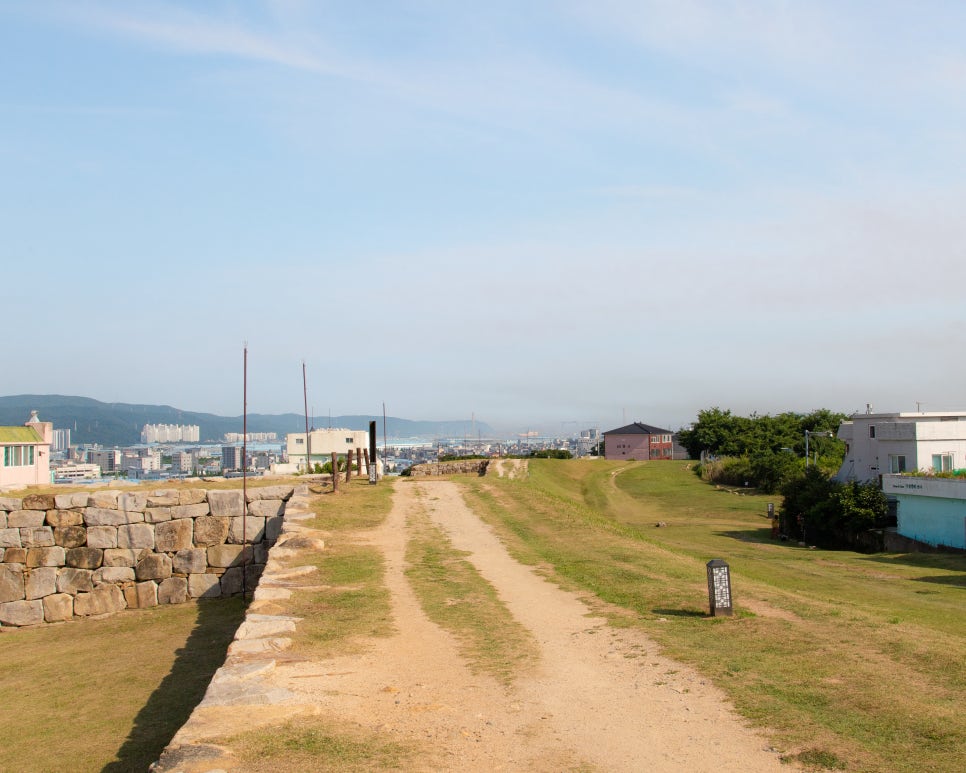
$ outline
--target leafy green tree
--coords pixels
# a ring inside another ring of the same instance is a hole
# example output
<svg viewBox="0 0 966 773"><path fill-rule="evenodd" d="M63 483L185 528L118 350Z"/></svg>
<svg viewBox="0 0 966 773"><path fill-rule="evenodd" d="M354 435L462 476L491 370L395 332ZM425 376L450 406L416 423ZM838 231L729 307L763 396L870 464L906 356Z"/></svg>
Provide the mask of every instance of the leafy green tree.
<svg viewBox="0 0 966 773"><path fill-rule="evenodd" d="M829 518L825 510L827 503L832 500L835 484L831 479L815 467L811 467L804 474L789 481L782 489L783 503L779 511L780 529L782 533L797 541L804 541L807 535L814 538L816 529Z"/></svg>
<svg viewBox="0 0 966 773"><path fill-rule="evenodd" d="M763 488L787 480L791 466L788 460L776 456L790 452L801 460L805 452L805 431L831 433L831 437L816 435L810 437L809 451L818 454L820 466L830 471L837 469L844 455L844 445L833 436L846 415L821 409L805 414L786 412L774 416L753 414L749 417L734 416L730 411L715 407L700 411L697 420L690 429L679 432L679 440L693 458L697 458L704 452L716 457L748 457L762 473L760 480Z"/></svg>
<svg viewBox="0 0 966 773"><path fill-rule="evenodd" d="M810 467L805 474L788 482L783 489L784 501L779 513L782 533L793 539L830 548L854 547L860 534L883 523L888 513L888 505L884 493L873 483L840 483L831 479L817 467Z"/></svg>
<svg viewBox="0 0 966 773"><path fill-rule="evenodd" d="M888 502L884 493L879 489L877 485L868 483L862 484L853 481L841 485L838 492L838 499L841 510L841 522L844 529L850 533L855 533L876 527L884 522L888 515Z"/></svg>
<svg viewBox="0 0 966 773"><path fill-rule="evenodd" d="M788 451L780 450L776 452L769 449L749 458L752 477L758 489L765 493L771 493L779 491L783 486L803 473L801 461Z"/></svg>
<svg viewBox="0 0 966 773"><path fill-rule="evenodd" d="M731 411L714 407L699 411L698 419L690 429L679 432L678 440L685 447L692 458L698 458L703 450L719 456L740 456L745 451L743 438L747 430L748 420L732 415Z"/></svg>

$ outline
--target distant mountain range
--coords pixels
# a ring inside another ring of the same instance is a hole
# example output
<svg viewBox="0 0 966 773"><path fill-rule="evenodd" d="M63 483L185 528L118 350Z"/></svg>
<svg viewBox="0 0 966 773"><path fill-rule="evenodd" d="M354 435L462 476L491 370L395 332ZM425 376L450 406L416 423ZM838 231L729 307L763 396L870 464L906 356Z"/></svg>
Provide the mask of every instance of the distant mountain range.
<svg viewBox="0 0 966 773"><path fill-rule="evenodd" d="M51 421L56 429L71 429L71 444L99 444L105 446L125 446L139 443L141 430L145 424L166 424L199 425L201 442L219 442L226 433L241 433L243 425L242 416L224 417L212 414L187 411L169 406L101 402L90 398L58 395L17 395L0 397L0 426L20 426L28 419L32 410L37 410L42 421ZM386 417L386 432L392 438L407 438L460 437L474 432L491 437L493 432L489 425L478 421L474 425L468 420L442 421L415 421L394 417ZM305 431L305 416L300 414L289 413L277 415L248 414L247 427L249 433L276 432L281 441L287 433ZM382 415L350 415L327 417L315 417L316 428L328 426L351 429L368 429L370 420L376 420L380 439L383 431Z"/></svg>

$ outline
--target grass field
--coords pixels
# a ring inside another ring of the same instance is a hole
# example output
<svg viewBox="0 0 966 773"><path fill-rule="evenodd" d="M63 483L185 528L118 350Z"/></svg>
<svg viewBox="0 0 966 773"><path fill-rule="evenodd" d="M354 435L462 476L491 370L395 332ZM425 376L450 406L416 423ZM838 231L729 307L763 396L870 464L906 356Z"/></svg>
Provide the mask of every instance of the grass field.
<svg viewBox="0 0 966 773"><path fill-rule="evenodd" d="M10 632L0 636L0 724L4 729L4 741L0 746L0 770L9 773L85 772L122 773L146 770L200 701L215 670L222 664L228 646L245 613L240 598L169 606L126 612L102 619L77 621Z"/></svg>
<svg viewBox="0 0 966 773"><path fill-rule="evenodd" d="M740 494L704 484L682 463L549 462L532 460L528 480L481 479L465 481L469 500L505 537L519 559L540 566L565 586L588 590L607 603L613 624L639 626L664 646L666 654L694 665L724 689L747 718L774 731L775 743L792 759L826 768L871 771L966 771L966 718L961 710L966 691L966 557L946 555L874 555L813 550L770 540L766 509L769 497ZM705 563L719 557L730 563L736 611L734 618L709 618Z"/></svg>

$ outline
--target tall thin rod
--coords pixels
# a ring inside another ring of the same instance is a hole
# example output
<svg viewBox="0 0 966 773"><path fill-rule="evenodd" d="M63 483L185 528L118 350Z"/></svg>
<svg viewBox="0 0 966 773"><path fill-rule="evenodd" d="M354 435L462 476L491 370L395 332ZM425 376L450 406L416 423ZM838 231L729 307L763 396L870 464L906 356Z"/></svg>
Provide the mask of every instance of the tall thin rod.
<svg viewBox="0 0 966 773"><path fill-rule="evenodd" d="M384 401L382 405L383 409L383 433L384 437L383 448L383 473L385 476L387 469L387 442L386 419L386 407Z"/></svg>
<svg viewBox="0 0 966 773"><path fill-rule="evenodd" d="M243 575L242 579L243 591L243 600L247 598L247 566L248 562L247 549L247 340L244 345L243 368L243 450L242 459L243 481L242 536L243 536L242 551L243 560L242 565Z"/></svg>
<svg viewBox="0 0 966 773"><path fill-rule="evenodd" d="M311 452L310 448L311 442L309 428L309 424L307 398L307 391L306 368L304 359L302 363L303 379L303 391L305 419L306 443L306 474L311 474Z"/></svg>

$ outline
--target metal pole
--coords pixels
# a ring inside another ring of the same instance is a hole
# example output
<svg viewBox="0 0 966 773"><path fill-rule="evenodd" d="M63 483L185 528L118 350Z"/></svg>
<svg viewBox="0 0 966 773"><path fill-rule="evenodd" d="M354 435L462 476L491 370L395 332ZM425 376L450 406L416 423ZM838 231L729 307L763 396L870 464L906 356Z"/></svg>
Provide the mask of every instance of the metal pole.
<svg viewBox="0 0 966 773"><path fill-rule="evenodd" d="M243 368L243 456L242 460L243 480L242 534L243 538L242 549L242 569L243 601L247 596L247 479L247 340L244 347Z"/></svg>
<svg viewBox="0 0 966 773"><path fill-rule="evenodd" d="M302 363L303 377L303 390L305 418L306 446L306 474L311 474L311 444L309 426L307 399L306 367L304 359Z"/></svg>

